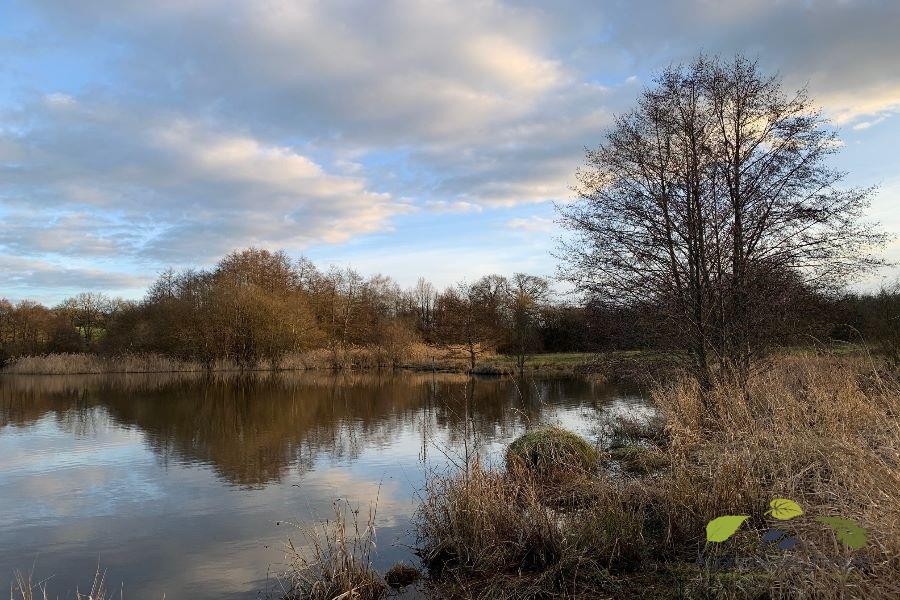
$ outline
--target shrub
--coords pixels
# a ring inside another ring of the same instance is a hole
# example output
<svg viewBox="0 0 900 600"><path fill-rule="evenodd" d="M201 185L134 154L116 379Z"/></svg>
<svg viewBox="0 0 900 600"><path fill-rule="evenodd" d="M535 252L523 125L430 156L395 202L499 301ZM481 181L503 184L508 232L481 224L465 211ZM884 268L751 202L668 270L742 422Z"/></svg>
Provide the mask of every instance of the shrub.
<svg viewBox="0 0 900 600"><path fill-rule="evenodd" d="M543 598L558 594L564 597L602 597L618 591L618 584L609 571L627 569L638 563L643 541L639 514L623 504L602 480L595 481L591 490L593 501L565 511L558 510L544 500L543 484L525 473L487 470L475 463L469 471L450 478L432 480L426 500L419 511L417 519L420 542L420 555L443 596L485 599L504 598Z"/></svg>

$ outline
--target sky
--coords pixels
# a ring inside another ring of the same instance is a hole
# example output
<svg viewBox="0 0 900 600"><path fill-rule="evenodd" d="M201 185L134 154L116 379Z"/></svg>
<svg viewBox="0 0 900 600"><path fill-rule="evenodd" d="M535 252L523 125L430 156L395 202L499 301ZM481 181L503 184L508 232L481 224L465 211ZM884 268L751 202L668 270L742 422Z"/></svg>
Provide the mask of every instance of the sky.
<svg viewBox="0 0 900 600"><path fill-rule="evenodd" d="M584 148L598 146L616 114L626 112L660 69L704 53L757 56L763 69L781 75L786 91L806 86L838 130L843 145L834 162L851 186L879 186L870 214L889 233L900 233L900 3L895 0L585 0L525 1L85 0L77 2L0 0L0 296L54 303L78 291L95 290L136 299L163 268L207 267L231 249L258 246L309 257L320 266L350 266L365 274L385 273L407 287L423 274L439 287L492 272L554 275L559 229L553 204L572 201L575 169L583 163ZM895 267L859 281L868 288L900 275ZM900 261L900 240L887 247L887 258Z"/></svg>

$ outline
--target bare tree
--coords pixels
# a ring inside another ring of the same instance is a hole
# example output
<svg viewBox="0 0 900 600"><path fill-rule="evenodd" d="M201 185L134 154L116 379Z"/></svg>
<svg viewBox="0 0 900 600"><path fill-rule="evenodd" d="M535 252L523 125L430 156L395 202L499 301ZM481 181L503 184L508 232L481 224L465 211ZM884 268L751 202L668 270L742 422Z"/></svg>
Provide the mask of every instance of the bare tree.
<svg viewBox="0 0 900 600"><path fill-rule="evenodd" d="M516 273L507 288L507 299L513 342L516 354L516 363L520 374L524 373L525 359L535 344L543 308L548 298L550 288L549 283L545 278L521 273Z"/></svg>
<svg viewBox="0 0 900 600"><path fill-rule="evenodd" d="M102 293L84 292L65 300L57 309L58 312L67 316L73 325L81 334L84 346L89 350L93 349L103 332L105 321L112 309L112 300Z"/></svg>
<svg viewBox="0 0 900 600"><path fill-rule="evenodd" d="M618 118L603 145L587 153L587 165L577 173L579 202L560 208L563 224L577 235L562 247L562 274L583 292L602 296L619 305L651 304L663 310L690 354L701 382L708 385L716 373L744 378L754 357L770 344L767 322L776 316L770 307L790 304L779 299L802 286L840 285L849 276L882 264L867 252L884 241L884 236L862 220L872 190L838 188L843 174L828 167L825 160L839 148L839 140L803 90L789 96L782 92L779 79L761 74L756 62L739 56L729 61L700 57L687 67L670 67L657 78L655 87L644 91L635 110Z"/></svg>
<svg viewBox="0 0 900 600"><path fill-rule="evenodd" d="M423 277L419 277L415 287L412 291L412 297L416 314L417 323L419 327L426 339L430 339L434 324L434 313L436 296L436 292L433 285Z"/></svg>
<svg viewBox="0 0 900 600"><path fill-rule="evenodd" d="M490 346L495 347L503 333L503 321L502 308L507 296L508 281L500 275L489 275L481 278L473 284L461 283L454 288L449 288L440 296L438 303L441 314L442 336L445 342L461 344L465 347L469 357L470 370L475 368L477 356Z"/></svg>

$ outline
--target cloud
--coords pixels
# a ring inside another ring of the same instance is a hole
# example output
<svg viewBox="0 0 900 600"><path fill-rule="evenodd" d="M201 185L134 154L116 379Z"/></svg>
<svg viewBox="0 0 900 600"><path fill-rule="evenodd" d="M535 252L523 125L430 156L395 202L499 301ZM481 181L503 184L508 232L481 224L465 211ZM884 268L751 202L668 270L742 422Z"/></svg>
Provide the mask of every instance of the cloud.
<svg viewBox="0 0 900 600"><path fill-rule="evenodd" d="M483 210L481 206L470 202L460 201L451 202L442 200L435 200L425 202L427 208L431 211L440 214L462 214L474 212L479 213Z"/></svg>
<svg viewBox="0 0 900 600"><path fill-rule="evenodd" d="M245 134L224 131L216 125L183 117L126 111L111 103L67 100L61 103L55 100L30 107L27 114L37 122L22 135L6 138L20 159L0 168L9 184L1 197L12 225L0 234L0 246L24 255L50 252L62 255L129 255L166 261L209 260L234 247L254 245L300 249L314 242L334 243L389 227L389 217L408 210L408 205L369 189L364 177L335 174L290 146L269 143Z"/></svg>
<svg viewBox="0 0 900 600"><path fill-rule="evenodd" d="M338 244L395 228L405 213L470 215L471 220L498 208L566 200L585 147L597 146L615 115L628 109L655 72L671 62L689 60L699 52L730 54L738 51L759 57L764 69L779 72L789 90L805 85L836 123L859 130L883 126L900 106L899 3L837 0L714 2L708 0L634 1L624 10L619 2L560 0L552 5L527 0L385 1L376 4L358 1L138 0L88 0L74 4L42 0L16 5L22 23L0 31L0 46L6 50L0 81L8 84L0 100L0 210L11 224L0 233L0 252L33 257L128 257L144 267L208 262L228 249L249 244L300 251L322 244Z"/></svg>
<svg viewBox="0 0 900 600"><path fill-rule="evenodd" d="M882 122L887 119L887 115L881 115L883 116L866 121L862 121L855 124L852 128L854 130L864 130L876 125Z"/></svg>
<svg viewBox="0 0 900 600"><path fill-rule="evenodd" d="M143 288L150 282L147 278L114 271L95 268L71 266L45 261L6 255L0 255L0 269L4 274L4 294L8 291L27 291L31 289L56 290L75 287L79 289L96 290L122 290Z"/></svg>
<svg viewBox="0 0 900 600"><path fill-rule="evenodd" d="M222 117L244 120L269 133L287 128L294 134L326 137L334 134L351 143L414 141L472 134L500 120L509 120L529 110L544 92L566 77L560 64L540 52L540 27L533 13L497 2L472 1L424 3L408 0L396 0L379 3L276 0L269 2L170 2L95 1L73 6L42 2L39 12L72 44L87 32L122 43L122 58L118 63L117 86L181 107L200 105Z"/></svg>
<svg viewBox="0 0 900 600"><path fill-rule="evenodd" d="M651 69L672 60L687 60L699 51L729 54L740 51L759 58L766 69L779 72L789 89L807 85L812 95L839 124L893 110L900 104L900 65L894 58L900 50L896 32L900 25L900 3L885 1L812 0L807 2L782 2L778 0L754 0L727 3L704 0L675 0L664 2L638 0L629 4L629 10L613 14L611 5L596 8L604 17L616 20L610 35L610 43L582 55L582 61L596 58L616 47L625 58L621 61L632 68Z"/></svg>
<svg viewBox="0 0 900 600"><path fill-rule="evenodd" d="M516 230L532 233L538 232L543 233L548 233L554 231L556 227L553 219L537 216L532 216L527 218L515 218L507 221L507 227Z"/></svg>

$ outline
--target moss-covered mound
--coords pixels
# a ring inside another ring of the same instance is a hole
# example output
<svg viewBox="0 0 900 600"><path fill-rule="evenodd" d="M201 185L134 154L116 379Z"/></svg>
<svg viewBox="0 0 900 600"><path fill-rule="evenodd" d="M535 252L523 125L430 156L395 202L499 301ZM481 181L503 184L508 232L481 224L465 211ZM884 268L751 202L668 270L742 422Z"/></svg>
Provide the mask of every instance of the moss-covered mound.
<svg viewBox="0 0 900 600"><path fill-rule="evenodd" d="M506 453L507 469L511 471L524 467L538 476L551 476L560 472L574 470L588 472L595 470L600 457L597 449L577 434L555 426L532 430L522 435L510 444Z"/></svg>

